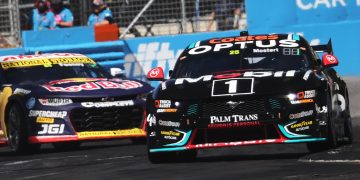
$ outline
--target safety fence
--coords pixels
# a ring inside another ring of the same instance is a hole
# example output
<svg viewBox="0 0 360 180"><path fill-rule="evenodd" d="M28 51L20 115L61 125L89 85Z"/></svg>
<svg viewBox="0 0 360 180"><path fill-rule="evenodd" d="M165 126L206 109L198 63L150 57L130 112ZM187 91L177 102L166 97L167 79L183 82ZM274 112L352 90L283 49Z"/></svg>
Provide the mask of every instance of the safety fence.
<svg viewBox="0 0 360 180"><path fill-rule="evenodd" d="M20 26L18 0L3 0L1 1L0 2L0 48L4 48L15 47L13 46L19 44L20 40Z"/></svg>
<svg viewBox="0 0 360 180"><path fill-rule="evenodd" d="M230 25L225 29L246 29L246 17L244 0L104 0L112 11L115 21L119 26L121 32L128 37L137 37L150 36L167 35L211 31L215 31L220 29L221 21L225 21ZM27 30L31 29L31 11L34 7L34 0L2 0L0 3L0 35L6 37L15 45L20 45L21 34L21 30ZM74 24L77 26L86 26L88 17L91 13L92 9L92 0L64 0L65 4L71 9L74 15ZM123 32L128 29L126 34Z"/></svg>

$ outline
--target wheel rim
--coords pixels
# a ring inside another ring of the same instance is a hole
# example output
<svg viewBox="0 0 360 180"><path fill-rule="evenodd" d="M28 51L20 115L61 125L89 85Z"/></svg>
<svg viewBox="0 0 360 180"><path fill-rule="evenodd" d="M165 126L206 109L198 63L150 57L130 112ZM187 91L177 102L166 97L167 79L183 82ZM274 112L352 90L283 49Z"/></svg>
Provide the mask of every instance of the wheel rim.
<svg viewBox="0 0 360 180"><path fill-rule="evenodd" d="M18 113L17 112L16 108L12 108L9 113L9 124L8 122L9 130L9 140L10 148L13 150L17 150L18 144L19 146L19 142L20 136L19 137L20 128L20 118Z"/></svg>

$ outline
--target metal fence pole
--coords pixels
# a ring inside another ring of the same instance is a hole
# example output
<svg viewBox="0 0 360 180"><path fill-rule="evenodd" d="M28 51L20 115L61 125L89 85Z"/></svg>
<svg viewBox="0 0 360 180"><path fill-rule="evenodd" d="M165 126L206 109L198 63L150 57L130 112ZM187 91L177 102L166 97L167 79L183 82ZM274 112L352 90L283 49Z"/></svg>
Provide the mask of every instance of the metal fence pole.
<svg viewBox="0 0 360 180"><path fill-rule="evenodd" d="M195 14L196 12L195 17L195 32L198 32L200 27L199 26L200 10L200 0L196 0L195 3Z"/></svg>
<svg viewBox="0 0 360 180"><path fill-rule="evenodd" d="M133 20L123 33L121 34L120 39L123 39L126 35L126 34L135 24L138 20L143 14L151 5L154 1L155 0L149 0L147 4L144 7L139 13Z"/></svg>
<svg viewBox="0 0 360 180"><path fill-rule="evenodd" d="M185 0L181 0L182 15L182 19L181 23L182 27L182 33L186 33L187 32L186 23L186 13Z"/></svg>

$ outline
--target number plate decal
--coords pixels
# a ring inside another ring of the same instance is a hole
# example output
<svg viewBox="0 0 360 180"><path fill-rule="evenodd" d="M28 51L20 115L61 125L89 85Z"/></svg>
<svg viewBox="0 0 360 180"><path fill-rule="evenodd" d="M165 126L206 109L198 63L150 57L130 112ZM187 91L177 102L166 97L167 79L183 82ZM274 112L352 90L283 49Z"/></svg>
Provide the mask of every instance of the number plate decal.
<svg viewBox="0 0 360 180"><path fill-rule="evenodd" d="M254 78L233 78L229 79L215 80L213 81L212 90L212 96L226 96L243 95L252 94L254 93L253 89L254 83Z"/></svg>

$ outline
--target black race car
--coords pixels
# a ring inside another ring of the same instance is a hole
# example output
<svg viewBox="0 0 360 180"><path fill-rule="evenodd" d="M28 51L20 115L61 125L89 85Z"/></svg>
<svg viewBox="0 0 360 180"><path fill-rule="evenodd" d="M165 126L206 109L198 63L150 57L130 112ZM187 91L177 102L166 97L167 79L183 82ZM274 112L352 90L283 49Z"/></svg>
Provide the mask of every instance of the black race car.
<svg viewBox="0 0 360 180"><path fill-rule="evenodd" d="M196 149L275 143L306 143L309 150L313 152L335 147L341 141L347 143L352 143L352 129L347 86L332 67L338 65L338 60L333 54L331 41L326 45L311 46L303 37L292 34L270 34L262 35L216 38L197 42L188 46L178 59L170 79L164 80L163 70L159 67L151 70L148 74L148 79L164 81L147 98L146 114L147 122L147 142L149 161L156 162L179 158L183 160L196 157ZM322 60L318 57L322 54Z"/></svg>
<svg viewBox="0 0 360 180"><path fill-rule="evenodd" d="M153 89L150 85L140 81L113 77L92 60L84 55L69 53L57 53L53 54L13 56L0 57L0 81L1 85L0 106L0 144L9 145L13 151L21 153L33 152L39 148L41 143L54 143L55 148L75 148L79 146L81 141L90 140L121 138L132 138L137 142L145 139L144 111L146 94Z"/></svg>

